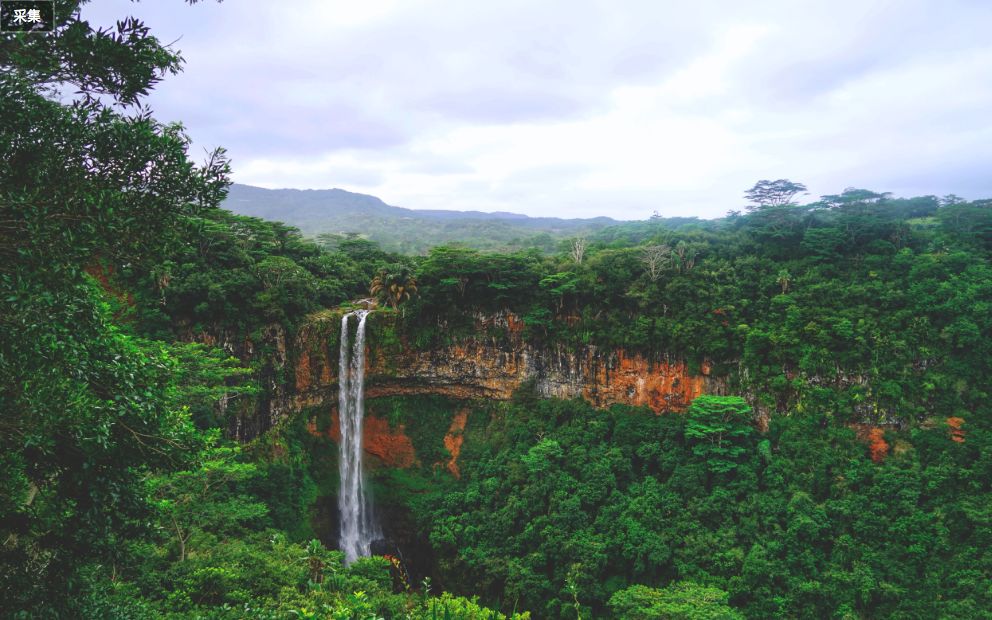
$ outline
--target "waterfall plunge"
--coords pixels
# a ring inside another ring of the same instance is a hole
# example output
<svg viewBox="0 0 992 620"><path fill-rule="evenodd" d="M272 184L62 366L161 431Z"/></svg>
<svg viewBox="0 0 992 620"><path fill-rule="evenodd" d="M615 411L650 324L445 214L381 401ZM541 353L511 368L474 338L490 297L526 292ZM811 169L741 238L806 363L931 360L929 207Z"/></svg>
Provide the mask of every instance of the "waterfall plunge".
<svg viewBox="0 0 992 620"><path fill-rule="evenodd" d="M372 541L381 536L372 514L371 502L366 493L363 466L362 431L364 411L365 329L368 310L359 310L342 316L341 340L339 363L339 414L341 439L339 463L340 485L338 500L340 519L340 548L345 554L345 561L349 564L357 558L370 555ZM358 316L358 325L353 346L349 348L349 334L348 323L351 316Z"/></svg>

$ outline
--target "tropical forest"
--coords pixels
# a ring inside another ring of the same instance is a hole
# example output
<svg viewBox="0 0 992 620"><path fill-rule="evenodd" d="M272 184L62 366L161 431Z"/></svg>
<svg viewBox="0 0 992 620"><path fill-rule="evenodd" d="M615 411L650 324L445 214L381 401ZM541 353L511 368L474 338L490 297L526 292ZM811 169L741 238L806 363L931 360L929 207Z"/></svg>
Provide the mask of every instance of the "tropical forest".
<svg viewBox="0 0 992 620"><path fill-rule="evenodd" d="M635 218L603 204L598 217L402 209L367 195L339 190L286 190L236 183L238 160L222 147L201 150L185 124L158 119L150 98L194 62L127 9L107 27L87 20L85 0L54 0L51 30L3 32L0 43L0 617L15 619L683 619L964 619L992 617L992 199L950 193L910 195L841 184L822 194L803 178L773 172L738 186L718 217L658 209ZM197 10L235 11L234 3L175 3L170 12L185 21ZM46 3L2 2L6 27L14 9Z"/></svg>

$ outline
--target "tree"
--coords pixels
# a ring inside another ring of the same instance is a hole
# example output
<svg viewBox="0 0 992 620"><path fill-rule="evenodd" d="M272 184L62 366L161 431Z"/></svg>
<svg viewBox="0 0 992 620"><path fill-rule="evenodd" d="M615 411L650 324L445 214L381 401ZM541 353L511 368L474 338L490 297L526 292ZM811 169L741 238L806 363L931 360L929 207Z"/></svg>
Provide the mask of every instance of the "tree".
<svg viewBox="0 0 992 620"><path fill-rule="evenodd" d="M439 246L431 249L427 257L420 263L418 271L418 279L428 285L435 282L441 286L443 291L453 289L458 292L458 301L447 299L447 303L457 303L464 299L470 284L476 283L484 278L485 260L478 251L456 246Z"/></svg>
<svg viewBox="0 0 992 620"><path fill-rule="evenodd" d="M577 264L581 264L585 255L588 243L585 238L580 237L572 240L570 248L570 255L573 261Z"/></svg>
<svg viewBox="0 0 992 620"><path fill-rule="evenodd" d="M636 585L614 593L608 603L614 617L620 620L743 620L744 615L728 605L729 596L727 592L714 587L700 585L692 582L677 582L663 589L656 589L641 585Z"/></svg>
<svg viewBox="0 0 992 620"><path fill-rule="evenodd" d="M198 452L201 441L183 404L184 392L174 375L176 360L164 345L130 336L114 326L105 293L83 269L97 262L134 267L150 264L179 243L190 221L217 208L228 188L228 165L222 149L214 151L200 168L186 156L190 141L181 125L157 123L139 102L165 74L178 72L182 58L153 37L141 22L129 17L111 30L94 30L78 16L79 2L55 2L55 29L49 34L4 34L0 43L0 269L0 400L4 406L0 434L0 476L10 494L0 501L0 595L6 611L40 617L76 616L71 607L81 565L99 560L109 566L121 554L120 537L145 525L151 507L140 480L151 470L177 468ZM56 86L74 87L78 92L73 100Z"/></svg>
<svg viewBox="0 0 992 620"><path fill-rule="evenodd" d="M576 291L579 281L577 276L572 272L560 272L548 276L544 278L539 282L539 286L544 290L548 291L551 295L557 299L557 311L561 312L564 302L566 296Z"/></svg>
<svg viewBox="0 0 992 620"><path fill-rule="evenodd" d="M256 274L265 289L277 289L289 286L300 286L306 289L312 289L314 285L312 275L291 259L283 256L268 256L256 265Z"/></svg>
<svg viewBox="0 0 992 620"><path fill-rule="evenodd" d="M650 245L643 248L642 262L646 265L648 275L652 282L656 282L659 278L666 263L670 260L671 252L671 248L666 245Z"/></svg>
<svg viewBox="0 0 992 620"><path fill-rule="evenodd" d="M686 414L685 436L688 443L693 446L693 453L704 459L711 470L718 473L725 473L737 468L739 459L746 451L745 443L754 431L751 421L751 408L741 397L701 395L692 402Z"/></svg>
<svg viewBox="0 0 992 620"><path fill-rule="evenodd" d="M386 270L381 270L370 283L369 293L377 299L384 300L394 309L417 293L417 283L415 278L402 270L397 273L390 273Z"/></svg>
<svg viewBox="0 0 992 620"><path fill-rule="evenodd" d="M870 190L848 187L839 195L827 195L821 196L821 202L829 208L851 211L855 211L861 213L865 212L868 206L878 204L887 200L891 197L891 193L887 192L879 193Z"/></svg>
<svg viewBox="0 0 992 620"><path fill-rule="evenodd" d="M9 163L2 170L4 191L0 204L0 263L10 269L30 261L52 266L88 262L97 250L102 256L134 260L172 241L181 230L175 219L218 205L226 193L228 166L222 149L215 151L201 170L187 159L189 140L180 124L163 125L150 118L149 111L138 109L128 116L117 112L109 104L115 103L131 111L164 74L178 72L181 57L158 42L140 21L130 18L118 23L115 31L92 29L87 22L78 20L77 2L61 2L56 11L56 27L50 35L8 35L0 51L0 99L4 100L0 131L0 160ZM80 95L69 104L61 103L52 86L61 83L78 87Z"/></svg>
<svg viewBox="0 0 992 620"><path fill-rule="evenodd" d="M978 200L971 202L959 201L947 204L939 209L937 216L942 228L955 237L963 240L969 244L973 244L986 249L992 249L992 200Z"/></svg>
<svg viewBox="0 0 992 620"><path fill-rule="evenodd" d="M781 269L778 274L776 281L781 287L781 292L783 295L787 293L790 284L792 280L791 276L787 269Z"/></svg>
<svg viewBox="0 0 992 620"><path fill-rule="evenodd" d="M695 247L687 243L681 239L670 253L672 265L680 272L688 272L694 267L698 251Z"/></svg>
<svg viewBox="0 0 992 620"><path fill-rule="evenodd" d="M173 532L180 561L185 561L190 551L188 547L191 537L198 532L206 530L216 533L232 533L243 524L256 520L267 514L268 509L264 504L238 492L235 484L248 480L257 474L255 464L237 462L238 449L229 447L216 447L203 453L202 459L194 469L176 472L152 478L149 483L150 491L166 529Z"/></svg>
<svg viewBox="0 0 992 620"><path fill-rule="evenodd" d="M786 179L780 179L775 181L763 180L759 181L750 189L745 192L745 197L753 204L746 207L749 212L768 207L779 207L793 204L793 198L797 195L806 191L806 186L800 183L792 182Z"/></svg>
<svg viewBox="0 0 992 620"><path fill-rule="evenodd" d="M840 257L846 241L846 237L843 230L832 227L812 228L806 228L799 248L814 259L825 262L835 260Z"/></svg>

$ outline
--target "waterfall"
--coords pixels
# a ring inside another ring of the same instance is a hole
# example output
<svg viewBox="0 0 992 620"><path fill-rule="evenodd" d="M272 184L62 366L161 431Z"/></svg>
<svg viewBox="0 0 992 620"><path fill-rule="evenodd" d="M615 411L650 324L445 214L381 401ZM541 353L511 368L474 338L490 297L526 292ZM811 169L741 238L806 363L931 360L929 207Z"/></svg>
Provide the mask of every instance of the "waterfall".
<svg viewBox="0 0 992 620"><path fill-rule="evenodd" d="M381 536L373 518L371 502L366 493L363 466L362 430L364 411L365 329L368 310L359 310L343 315L342 320L339 365L339 414L341 441L339 462L340 484L338 499L340 518L340 548L345 554L345 561L349 564L359 557L370 555L371 543ZM358 316L358 325L353 346L349 348L349 317Z"/></svg>

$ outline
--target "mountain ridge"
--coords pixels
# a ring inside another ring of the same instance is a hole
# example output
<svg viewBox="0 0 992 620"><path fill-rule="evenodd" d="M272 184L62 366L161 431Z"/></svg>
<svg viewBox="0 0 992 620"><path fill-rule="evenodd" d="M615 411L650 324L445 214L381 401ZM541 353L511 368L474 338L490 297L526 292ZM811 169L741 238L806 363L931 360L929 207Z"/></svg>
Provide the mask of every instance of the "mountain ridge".
<svg viewBox="0 0 992 620"><path fill-rule="evenodd" d="M526 214L507 211L492 211L441 209L416 209L391 205L376 196L337 188L319 189L278 188L272 189L244 184L236 183L231 185L228 197L224 204L228 209L231 201L250 201L264 195L271 199L284 199L295 194L304 194L306 198L314 197L324 200L328 200L327 205L333 207L349 206L353 204L387 209L391 212L400 212L414 216L448 218L498 219L559 222L600 222L614 224L624 221L605 216L598 216L590 218L565 218L549 216L531 216ZM247 212L242 215L252 215Z"/></svg>
<svg viewBox="0 0 992 620"><path fill-rule="evenodd" d="M433 246L458 241L479 249L502 250L536 247L552 252L561 239L572 236L581 236L622 222L608 217L582 218L535 217L506 211L486 212L474 210L464 211L430 209L420 210L390 205L375 196L339 189L269 189L243 184L233 184L222 206L238 214L279 221L299 228L304 235L311 236L357 233L380 244L384 249L405 252L423 252Z"/></svg>

